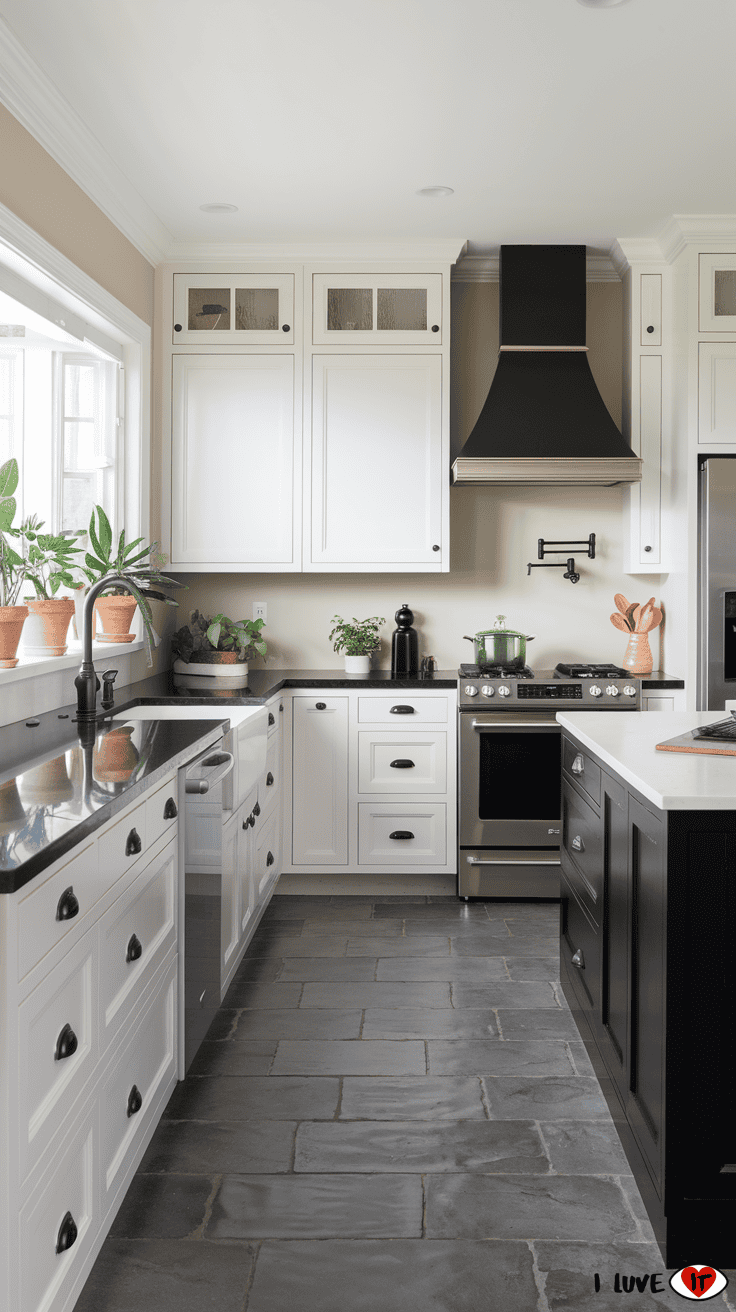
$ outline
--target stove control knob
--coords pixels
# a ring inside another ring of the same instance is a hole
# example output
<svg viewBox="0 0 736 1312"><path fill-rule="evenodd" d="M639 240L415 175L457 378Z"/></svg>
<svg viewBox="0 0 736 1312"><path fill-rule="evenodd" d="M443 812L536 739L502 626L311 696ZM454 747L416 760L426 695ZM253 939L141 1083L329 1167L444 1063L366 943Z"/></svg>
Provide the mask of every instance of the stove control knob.
<svg viewBox="0 0 736 1312"><path fill-rule="evenodd" d="M596 684L592 684L589 689L590 695L595 698L599 698L602 694L602 689Z"/></svg>
<svg viewBox="0 0 736 1312"><path fill-rule="evenodd" d="M490 684L484 684L481 688L481 692L484 697L490 698L495 695L495 688Z"/></svg>
<svg viewBox="0 0 736 1312"><path fill-rule="evenodd" d="M478 695L478 690L476 686L470 685L466 685L464 689L464 694L469 697L474 697Z"/></svg>
<svg viewBox="0 0 736 1312"><path fill-rule="evenodd" d="M500 684L498 691L499 696L504 697L509 697L511 694L511 689L508 684Z"/></svg>
<svg viewBox="0 0 736 1312"><path fill-rule="evenodd" d="M606 689L606 695L614 698L620 696L620 689L615 684L610 684Z"/></svg>
<svg viewBox="0 0 736 1312"><path fill-rule="evenodd" d="M624 694L629 697L635 697L637 692L636 687L629 684L626 684L623 689Z"/></svg>

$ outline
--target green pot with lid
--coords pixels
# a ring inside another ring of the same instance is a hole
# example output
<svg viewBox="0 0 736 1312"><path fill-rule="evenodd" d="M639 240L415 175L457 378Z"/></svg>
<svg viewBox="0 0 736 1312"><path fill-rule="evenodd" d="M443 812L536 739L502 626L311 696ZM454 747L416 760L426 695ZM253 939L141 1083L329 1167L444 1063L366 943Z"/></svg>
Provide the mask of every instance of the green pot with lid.
<svg viewBox="0 0 736 1312"><path fill-rule="evenodd" d="M478 632L472 637L464 634L464 639L472 642L474 646L474 663L482 668L500 664L510 669L522 669L526 663L526 643L534 639L535 635L523 634L505 627L506 616L497 614L493 629Z"/></svg>

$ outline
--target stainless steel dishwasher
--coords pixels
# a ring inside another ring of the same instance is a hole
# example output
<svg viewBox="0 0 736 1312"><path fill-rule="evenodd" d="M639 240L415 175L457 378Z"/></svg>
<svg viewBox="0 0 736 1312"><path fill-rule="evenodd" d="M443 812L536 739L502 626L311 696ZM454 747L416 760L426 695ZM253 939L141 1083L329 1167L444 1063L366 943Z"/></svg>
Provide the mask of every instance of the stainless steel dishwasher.
<svg viewBox="0 0 736 1312"><path fill-rule="evenodd" d="M196 1053L220 1005L220 948L222 875L223 788L235 765L234 753L224 750L222 738L182 770L184 813L183 819L184 899L184 1074L188 1071ZM202 862L202 852L207 855L206 866Z"/></svg>

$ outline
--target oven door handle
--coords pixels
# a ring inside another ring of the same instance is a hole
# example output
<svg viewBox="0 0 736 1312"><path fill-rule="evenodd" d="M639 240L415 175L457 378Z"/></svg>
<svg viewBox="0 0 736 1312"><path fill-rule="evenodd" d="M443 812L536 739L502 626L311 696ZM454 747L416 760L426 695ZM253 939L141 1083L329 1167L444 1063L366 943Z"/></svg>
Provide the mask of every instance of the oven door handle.
<svg viewBox="0 0 736 1312"><path fill-rule="evenodd" d="M542 857L538 860L522 859L516 859L509 857L502 859L482 859L469 856L465 859L469 865L496 866L560 866L561 862L559 858L554 858L550 859Z"/></svg>
<svg viewBox="0 0 736 1312"><path fill-rule="evenodd" d="M533 721L524 717L524 720L506 721L495 720L487 721L471 720L471 728L480 731L492 731L498 728L541 729L560 731L560 725L556 720L548 721Z"/></svg>

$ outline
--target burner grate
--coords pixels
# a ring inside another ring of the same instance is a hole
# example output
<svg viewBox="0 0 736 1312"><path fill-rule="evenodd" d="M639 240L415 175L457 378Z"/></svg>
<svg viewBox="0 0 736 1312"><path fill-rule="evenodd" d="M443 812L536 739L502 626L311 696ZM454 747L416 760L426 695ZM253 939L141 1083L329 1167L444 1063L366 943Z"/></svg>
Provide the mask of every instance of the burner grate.
<svg viewBox="0 0 736 1312"><path fill-rule="evenodd" d="M558 663L555 668L555 675L576 678L628 678L628 672L624 669L611 664Z"/></svg>
<svg viewBox="0 0 736 1312"><path fill-rule="evenodd" d="M521 667L504 664L499 664L484 666L480 666L472 664L461 664L459 668L459 677L464 678L505 678L532 679L536 677L530 667L526 666Z"/></svg>

